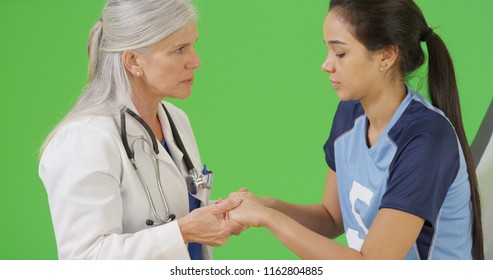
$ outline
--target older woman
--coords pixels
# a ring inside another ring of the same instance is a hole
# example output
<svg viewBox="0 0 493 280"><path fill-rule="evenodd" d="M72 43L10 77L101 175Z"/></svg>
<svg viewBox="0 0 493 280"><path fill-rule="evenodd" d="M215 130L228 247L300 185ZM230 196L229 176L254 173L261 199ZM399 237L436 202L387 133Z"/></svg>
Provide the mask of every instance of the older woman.
<svg viewBox="0 0 493 280"><path fill-rule="evenodd" d="M194 47L198 37L195 8L186 0L108 0L101 17L92 28L89 45L89 81L76 105L48 137L43 147L39 171L48 195L60 259L211 259L211 250L207 245L218 246L226 243L230 235L243 229L239 224L226 218L225 213L238 205L240 201L228 199L219 204L208 206L212 175L202 163L188 118L182 110L162 100L166 98L187 98L191 93L195 71L201 64Z"/></svg>

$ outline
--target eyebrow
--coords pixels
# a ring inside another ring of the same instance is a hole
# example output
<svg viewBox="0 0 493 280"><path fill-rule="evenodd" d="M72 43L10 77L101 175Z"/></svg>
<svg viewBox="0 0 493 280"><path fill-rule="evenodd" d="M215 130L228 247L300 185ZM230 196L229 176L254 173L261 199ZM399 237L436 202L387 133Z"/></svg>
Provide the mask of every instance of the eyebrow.
<svg viewBox="0 0 493 280"><path fill-rule="evenodd" d="M171 44L171 48L174 48L172 49L176 48L185 47L191 45L190 43L181 43L172 45Z"/></svg>
<svg viewBox="0 0 493 280"><path fill-rule="evenodd" d="M186 42L187 43L183 43L175 44L171 45L171 48L175 48L184 47L191 45L192 45L192 43ZM197 39L193 42L196 43L197 43L199 38L197 36Z"/></svg>
<svg viewBox="0 0 493 280"><path fill-rule="evenodd" d="M344 42L339 40L335 40L325 41L324 39L324 43L325 43L329 45L346 45L348 44Z"/></svg>

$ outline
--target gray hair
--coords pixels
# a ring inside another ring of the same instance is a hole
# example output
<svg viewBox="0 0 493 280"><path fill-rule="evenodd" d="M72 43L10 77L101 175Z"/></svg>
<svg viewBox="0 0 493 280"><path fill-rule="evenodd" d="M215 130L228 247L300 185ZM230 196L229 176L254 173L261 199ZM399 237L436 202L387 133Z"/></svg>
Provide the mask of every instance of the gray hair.
<svg viewBox="0 0 493 280"><path fill-rule="evenodd" d="M108 115L117 112L124 106L130 106L133 94L128 73L123 64L122 52L130 50L145 54L153 45L166 38L197 18L196 8L187 0L108 0L103 10L101 17L95 24L90 33L88 46L89 62L89 80L77 102L67 115L48 136L41 149L42 152L46 146L61 126L75 119L91 115Z"/></svg>

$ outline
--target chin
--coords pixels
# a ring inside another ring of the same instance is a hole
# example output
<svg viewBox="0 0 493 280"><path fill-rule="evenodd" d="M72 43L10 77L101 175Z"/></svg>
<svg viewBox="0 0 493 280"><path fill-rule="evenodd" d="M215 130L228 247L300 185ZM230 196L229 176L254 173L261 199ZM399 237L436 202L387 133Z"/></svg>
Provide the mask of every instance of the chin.
<svg viewBox="0 0 493 280"><path fill-rule="evenodd" d="M359 100L359 98L346 92L339 90L337 92L338 98L342 101Z"/></svg>
<svg viewBox="0 0 493 280"><path fill-rule="evenodd" d="M349 96L343 92L339 90L337 92L338 98L342 101L347 101L352 99L350 98L349 97Z"/></svg>
<svg viewBox="0 0 493 280"><path fill-rule="evenodd" d="M179 96L175 98L177 98L182 100L186 99L190 97L190 94L185 96Z"/></svg>
<svg viewBox="0 0 493 280"><path fill-rule="evenodd" d="M179 92L173 95L173 98L182 99L182 100L185 99L189 98L191 95L191 90L186 91L180 92Z"/></svg>

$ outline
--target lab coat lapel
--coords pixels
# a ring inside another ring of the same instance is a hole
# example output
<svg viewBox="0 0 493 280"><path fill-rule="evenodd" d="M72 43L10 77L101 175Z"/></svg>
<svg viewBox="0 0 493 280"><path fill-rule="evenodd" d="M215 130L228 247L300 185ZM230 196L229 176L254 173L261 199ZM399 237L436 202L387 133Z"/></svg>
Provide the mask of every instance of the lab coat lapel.
<svg viewBox="0 0 493 280"><path fill-rule="evenodd" d="M177 167L180 171L184 177L187 177L189 172L188 168L185 163L183 154L180 150L176 144L171 128L170 123L167 117L166 113L161 105L158 111L158 113L164 134L164 137L167 143L169 148ZM209 190L199 189L197 193L193 196L201 201L205 205L207 205L209 200ZM186 148L187 148L187 141L185 133L180 129L182 129L177 123L177 121L174 121L177 130ZM193 163L198 172L202 171L202 166L198 166L194 161L193 153L187 149ZM174 117L172 111L167 107L172 119Z"/></svg>

